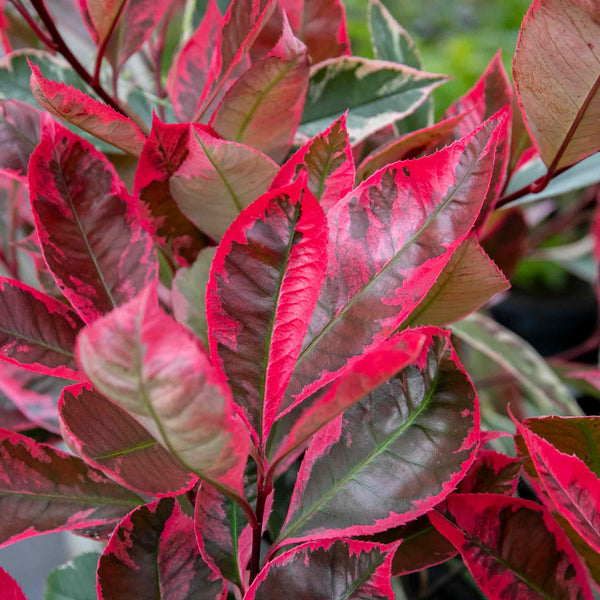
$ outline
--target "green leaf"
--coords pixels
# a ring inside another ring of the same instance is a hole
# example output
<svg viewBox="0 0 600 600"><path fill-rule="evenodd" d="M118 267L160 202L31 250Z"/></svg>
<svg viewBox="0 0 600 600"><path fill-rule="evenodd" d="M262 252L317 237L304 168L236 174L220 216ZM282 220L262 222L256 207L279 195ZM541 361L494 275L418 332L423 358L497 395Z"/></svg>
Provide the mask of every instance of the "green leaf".
<svg viewBox="0 0 600 600"><path fill-rule="evenodd" d="M86 553L76 557L71 561L52 571L47 577L44 600L97 600L96 587L96 569L100 555L96 553Z"/></svg>
<svg viewBox="0 0 600 600"><path fill-rule="evenodd" d="M325 129L349 108L347 124L351 143L356 143L375 131L406 117L411 114L424 103L433 90L446 80L447 76L427 73L387 61L366 59L357 57L342 57L322 62L314 67L311 74L306 102L299 131L310 138Z"/></svg>

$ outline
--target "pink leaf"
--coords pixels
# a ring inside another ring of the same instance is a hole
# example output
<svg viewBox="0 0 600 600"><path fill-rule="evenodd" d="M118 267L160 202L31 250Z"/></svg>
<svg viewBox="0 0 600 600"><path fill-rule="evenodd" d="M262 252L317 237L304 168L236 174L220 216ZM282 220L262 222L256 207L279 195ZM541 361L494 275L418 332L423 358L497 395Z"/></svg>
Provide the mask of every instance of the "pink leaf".
<svg viewBox="0 0 600 600"><path fill-rule="evenodd" d="M0 587L2 600L27 600L21 589L14 579L5 571L0 566Z"/></svg>
<svg viewBox="0 0 600 600"><path fill-rule="evenodd" d="M435 328L421 330L428 338L416 363L395 375L318 432L312 440L302 462L285 522L275 544L275 548L298 541L378 533L408 522L428 512L455 489L474 461L479 439L479 408L475 390L449 344L449 333Z"/></svg>
<svg viewBox="0 0 600 600"><path fill-rule="evenodd" d="M294 36L286 19L282 35L278 43L265 58L256 63L239 78L231 87L216 110L211 120L211 125L224 138L250 146L265 153L278 162L286 157L291 147L296 130L300 122L309 78L309 62L304 44Z"/></svg>
<svg viewBox="0 0 600 600"><path fill-rule="evenodd" d="M208 128L197 124L191 131L188 156L170 180L170 192L182 213L201 230L215 240L220 240L239 213L267 190L277 170L277 166L269 157L258 151L237 143L222 140L211 134Z"/></svg>
<svg viewBox="0 0 600 600"><path fill-rule="evenodd" d="M389 549L377 544L348 540L326 541L321 540L299 546L281 555L265 566L252 584L244 598L246 600L272 600L276 598L292 598L296 600L323 600L335 598L343 598L349 600L393 600L394 596L390 582L390 565L393 554Z"/></svg>
<svg viewBox="0 0 600 600"><path fill-rule="evenodd" d="M0 105L0 172L20 181L26 181L28 163L33 150L40 140L40 111L26 103L16 100L1 100Z"/></svg>
<svg viewBox="0 0 600 600"><path fill-rule="evenodd" d="M62 292L87 323L133 297L157 277L157 262L151 238L138 222L135 206L125 187L108 161L88 143L49 119L45 119L42 125L42 139L31 158L29 170L32 209L38 234L44 257Z"/></svg>
<svg viewBox="0 0 600 600"><path fill-rule="evenodd" d="M328 213L330 255L327 274L282 407L286 411L334 378L363 354L381 343L407 318L429 291L457 248L471 231L489 186L498 138L506 135L506 113L489 120L471 135L431 156L412 161L394 163L371 177L335 205Z"/></svg>
<svg viewBox="0 0 600 600"><path fill-rule="evenodd" d="M122 517L140 503L140 499L127 490L115 484L98 471L89 467L80 459L55 449L49 445L39 444L24 436L5 430L0 430L0 510L11 518L0 521L0 546L16 542L25 538L54 531L70 530L106 524Z"/></svg>
<svg viewBox="0 0 600 600"><path fill-rule="evenodd" d="M317 297L326 266L326 226L324 213L314 197L305 187L306 178L302 178L289 186L265 194L244 211L225 234L213 261L207 291L207 315L211 356L227 376L236 402L263 444L277 415L280 402L294 367Z"/></svg>
<svg viewBox="0 0 600 600"><path fill-rule="evenodd" d="M99 562L98 571L98 600L121 600L125 598L159 598L183 600L225 600L224 581L218 578L200 556L194 538L193 519L184 514L174 498L166 498L136 509L123 520L112 536Z"/></svg>
<svg viewBox="0 0 600 600"><path fill-rule="evenodd" d="M69 85L44 78L37 66L28 61L32 72L30 85L34 96L40 105L49 112L68 124L74 125L102 140L132 155L139 156L146 140L143 134L135 123L130 119L117 112L112 108L92 98L83 92Z"/></svg>
<svg viewBox="0 0 600 600"><path fill-rule="evenodd" d="M290 183L303 171L308 172L308 187L319 201L326 212L339 200L352 190L354 181L354 164L346 124L345 114L332 124L327 130L311 139L298 150L281 168L271 184L271 190Z"/></svg>
<svg viewBox="0 0 600 600"><path fill-rule="evenodd" d="M223 378L211 364L192 334L159 308L155 289L150 287L131 301L85 328L79 335L77 349L78 360L96 388L128 412L156 439L181 461L186 469L222 487L227 487L241 492L244 467L248 456L249 438L241 423L233 416L233 403Z"/></svg>
<svg viewBox="0 0 600 600"><path fill-rule="evenodd" d="M142 151L135 176L134 187L134 196L139 199L142 215L154 237L164 248L170 248L178 262L184 264L193 263L199 251L206 246L207 240L199 230L181 211L171 193L169 186L171 179L184 162L190 152L190 125L164 124L155 116L153 120L151 133Z"/></svg>
<svg viewBox="0 0 600 600"><path fill-rule="evenodd" d="M84 379L78 370L74 354L75 339L83 324L75 312L64 304L20 282L0 277L0 358L38 373L78 380Z"/></svg>
<svg viewBox="0 0 600 600"><path fill-rule="evenodd" d="M490 494L455 494L448 498L444 507L430 515L433 524L458 549L475 580L490 600L500 600L506 598L539 598L591 600L593 596L587 582L584 567L565 534L547 511L538 504L522 499Z"/></svg>
<svg viewBox="0 0 600 600"><path fill-rule="evenodd" d="M62 394L59 407L63 437L69 446L90 465L102 471L109 477L121 485L150 496L163 496L186 492L197 482L197 478L188 473L177 460L126 412L94 390L87 384L66 387Z"/></svg>
<svg viewBox="0 0 600 600"><path fill-rule="evenodd" d="M167 88L172 101L175 114L180 121L189 122L193 120L198 108L198 104L207 81L212 56L215 50L216 41L223 23L223 18L217 4L216 0L209 0L203 19L198 28L179 53L176 58L170 70Z"/></svg>

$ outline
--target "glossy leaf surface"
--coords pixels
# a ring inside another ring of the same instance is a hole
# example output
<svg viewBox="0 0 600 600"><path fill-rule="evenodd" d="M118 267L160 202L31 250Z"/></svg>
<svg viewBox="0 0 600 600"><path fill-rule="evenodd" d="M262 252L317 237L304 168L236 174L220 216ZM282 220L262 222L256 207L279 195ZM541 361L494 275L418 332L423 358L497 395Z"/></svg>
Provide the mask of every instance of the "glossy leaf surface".
<svg viewBox="0 0 600 600"><path fill-rule="evenodd" d="M32 206L36 227L44 257L61 291L85 321L89 322L130 299L157 277L157 262L151 239L138 222L132 201L125 187L108 161L88 143L73 134L63 127L47 119L42 126L42 141L33 154L30 162L29 173Z"/></svg>
<svg viewBox="0 0 600 600"><path fill-rule="evenodd" d="M3 519L0 525L0 545L6 545L28 537L45 533L106 524L119 519L142 502L138 497L109 480L98 471L90 468L82 460L43 444L39 444L28 438L3 429L0 433L0 508L4 514L11 514L11 519Z"/></svg>
<svg viewBox="0 0 600 600"><path fill-rule="evenodd" d="M247 524L246 517L239 505L212 486L203 481L196 494L195 517L196 538L201 555L210 567L226 579L239 585L242 581L246 565L240 563L240 557L239 538Z"/></svg>
<svg viewBox="0 0 600 600"><path fill-rule="evenodd" d="M286 20L282 36L277 44L266 57L253 65L235 81L216 110L210 123L217 133L226 139L247 145L263 152L278 162L284 160L290 150L296 130L301 119L308 82L309 72L309 64L306 48L302 42L295 37Z"/></svg>
<svg viewBox="0 0 600 600"><path fill-rule="evenodd" d="M242 490L242 476L247 457L249 440L240 422L234 419L232 402L222 377L212 366L193 335L159 308L155 290L149 288L133 300L87 327L79 336L77 349L79 362L97 389L125 409L156 439L181 460L187 469L206 479L217 480L222 484L238 490Z"/></svg>
<svg viewBox="0 0 600 600"><path fill-rule="evenodd" d="M427 325L442 326L460 319L475 311L497 294L510 288L510 283L481 247L475 237L470 237L460 245L425 298L410 316L405 325L412 327Z"/></svg>
<svg viewBox="0 0 600 600"><path fill-rule="evenodd" d="M193 519L184 514L174 498L166 498L135 510L123 520L111 538L99 562L98 573L98 595L100 600L120 600L125 597L144 599L173 598L184 600L217 600L223 597L223 584L203 560L198 551L194 537Z"/></svg>
<svg viewBox="0 0 600 600"><path fill-rule="evenodd" d="M74 311L61 302L15 280L0 278L0 358L38 373L79 380L83 377L78 371L74 351L76 337L84 324Z"/></svg>
<svg viewBox="0 0 600 600"><path fill-rule="evenodd" d="M431 518L436 528L456 546L474 578L490 600L506 598L550 598L558 600L589 599L593 598L580 560L563 532L547 511L534 502L521 499L495 495L472 495L456 494L448 498L446 506L438 512L432 513Z"/></svg>
<svg viewBox="0 0 600 600"><path fill-rule="evenodd" d="M328 213L330 258L327 274L283 406L285 410L331 380L353 360L388 337L414 309L433 285L454 251L470 232L488 188L497 136L505 134L504 121L491 120L469 137L435 154L413 161L396 163L377 173L340 201Z"/></svg>
<svg viewBox="0 0 600 600"><path fill-rule="evenodd" d="M305 187L305 177L289 186L267 193L245 210L226 233L216 253L207 290L207 313L211 357L227 376L235 401L241 408L245 418L263 443L276 417L280 402L294 367L317 297L326 266L327 230L325 216L317 201Z"/></svg>
<svg viewBox="0 0 600 600"><path fill-rule="evenodd" d="M480 314L473 314L453 325L453 333L473 347L492 359L515 378L531 397L539 410L545 413L555 413L559 411L565 414L580 414L580 409L571 396L568 390L543 359L528 343L490 318Z"/></svg>
<svg viewBox="0 0 600 600"><path fill-rule="evenodd" d="M299 546L277 558L265 566L245 596L245 600L270 600L274 598L292 597L298 600L356 600L368 598L372 600L390 600L394 597L389 578L391 554L386 552L384 548L376 544L347 540L313 542Z"/></svg>
<svg viewBox="0 0 600 600"><path fill-rule="evenodd" d="M22 181L26 181L28 163L33 150L40 140L40 112L36 109L23 102L16 100L2 100L0 104L0 172Z"/></svg>
<svg viewBox="0 0 600 600"><path fill-rule="evenodd" d="M87 462L105 473L120 484L150 496L159 496L184 492L190 488L197 480L182 467L181 463L166 450L126 412L87 385L83 384L66 388L63 392L59 406L63 436L70 447Z"/></svg>
<svg viewBox="0 0 600 600"><path fill-rule="evenodd" d="M428 331L429 339L416 364L408 367L378 388L323 429L314 437L305 456L299 473L287 518L276 544L281 545L297 540L375 533L403 524L424 514L449 494L464 476L475 458L474 452L479 439L479 411L475 391L450 348L448 338L432 328Z"/></svg>
<svg viewBox="0 0 600 600"><path fill-rule="evenodd" d="M146 139L136 124L130 119L117 112L112 108L94 99L83 92L64 83L50 80L43 77L38 67L30 62L32 72L31 81L32 93L40 105L49 112L68 124L74 125L100 139L124 151L136 156L140 155Z"/></svg>
<svg viewBox="0 0 600 600"><path fill-rule="evenodd" d="M208 327L206 317L206 292L212 260L214 259L216 248L211 247L203 249L191 267L178 269L173 282L172 293L173 313L177 321L181 323L198 337L208 349Z"/></svg>
<svg viewBox="0 0 600 600"><path fill-rule="evenodd" d="M600 32L598 9L595 3L582 0L538 0L531 5L523 23L513 63L513 72L520 105L524 113L526 125L546 165L558 168L569 166L598 150L600 98L598 91L600 84L600 70L597 43Z"/></svg>
<svg viewBox="0 0 600 600"><path fill-rule="evenodd" d="M305 135L311 137L326 129L348 109L347 126L352 144L359 142L370 134L414 112L426 99L433 90L444 82L445 76L426 73L421 71L386 61L371 60L355 57L344 57L337 59L332 59L316 65L312 68L307 98L299 131Z"/></svg>
<svg viewBox="0 0 600 600"><path fill-rule="evenodd" d="M303 171L308 172L308 188L319 201L325 212L339 200L352 190L354 181L354 164L346 124L346 118L344 114L325 131L317 135L301 147L281 168L271 184L271 190L288 184Z"/></svg>
<svg viewBox="0 0 600 600"><path fill-rule="evenodd" d="M180 210L170 190L170 181L189 155L190 133L190 125L165 124L155 117L153 121L151 133L142 151L135 176L134 185L134 196L139 200L142 215L154 237L162 246L170 250L178 262L185 264L191 264L198 253L206 244L206 238L198 229Z"/></svg>
<svg viewBox="0 0 600 600"><path fill-rule="evenodd" d="M215 240L220 240L224 233L241 211L267 190L277 171L277 165L269 158L260 152L243 145L218 139L201 127L194 127L191 133L188 156L171 179L170 191L182 213L201 230Z"/></svg>

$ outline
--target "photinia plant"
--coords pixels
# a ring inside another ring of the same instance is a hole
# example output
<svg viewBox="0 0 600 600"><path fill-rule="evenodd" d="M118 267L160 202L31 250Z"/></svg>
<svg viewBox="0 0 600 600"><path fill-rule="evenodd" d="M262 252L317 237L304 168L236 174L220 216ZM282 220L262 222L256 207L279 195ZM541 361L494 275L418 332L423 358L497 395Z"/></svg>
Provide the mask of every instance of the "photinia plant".
<svg viewBox="0 0 600 600"><path fill-rule="evenodd" d="M474 87L434 121L433 91L448 78L425 72L413 41L379 0L369 0L367 10L375 59L352 56L341 0L121 1L11 0L1 4L3 57L0 63L0 169L2 225L0 300L0 545L63 529L106 542L101 557L84 556L49 578L46 599L80 598L81 589L102 599L143 598L214 600L395 598L410 593L407 575L450 561L464 565L487 598L591 599L600 584L600 417L584 416L563 380L581 383L600 395L600 370L563 361L546 362L528 343L496 322L483 307L510 286L508 279L534 237L528 205L600 182L596 153L600 150L599 85L600 1L535 0L524 20L514 62L514 89L497 54ZM1 598L25 598L15 581L0 568ZM574 228L574 210L568 207L548 228L552 232ZM598 239L599 218L589 234Z"/></svg>

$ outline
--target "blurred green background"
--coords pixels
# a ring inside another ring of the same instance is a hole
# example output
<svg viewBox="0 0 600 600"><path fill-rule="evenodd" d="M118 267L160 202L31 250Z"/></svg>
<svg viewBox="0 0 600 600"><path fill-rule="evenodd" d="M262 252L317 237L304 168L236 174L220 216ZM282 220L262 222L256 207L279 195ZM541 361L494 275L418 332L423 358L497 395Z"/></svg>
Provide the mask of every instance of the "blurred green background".
<svg viewBox="0 0 600 600"><path fill-rule="evenodd" d="M415 40L423 58L424 70L452 75L454 79L435 90L436 116L440 116L453 101L469 89L481 74L497 50L502 47L504 63L509 73L521 22L532 0L383 0L384 4ZM351 38L354 55L371 57L372 53L366 23L367 0L344 0L347 9L349 33Z"/></svg>

